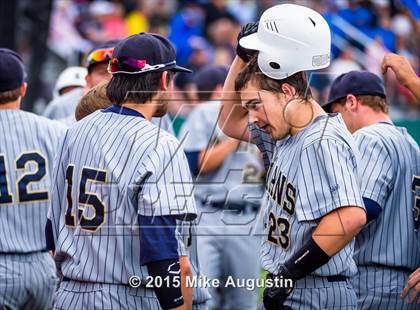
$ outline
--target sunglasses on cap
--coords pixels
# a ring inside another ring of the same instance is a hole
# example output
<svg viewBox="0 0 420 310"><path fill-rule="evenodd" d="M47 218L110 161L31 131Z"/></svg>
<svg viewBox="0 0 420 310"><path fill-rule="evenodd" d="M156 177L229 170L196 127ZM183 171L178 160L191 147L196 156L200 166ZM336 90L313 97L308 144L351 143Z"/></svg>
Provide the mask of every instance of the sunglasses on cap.
<svg viewBox="0 0 420 310"><path fill-rule="evenodd" d="M88 55L87 60L88 65L90 65L99 62L105 62L109 61L112 57L112 54L114 49L113 47L111 48L105 48L96 50L92 52Z"/></svg>
<svg viewBox="0 0 420 310"><path fill-rule="evenodd" d="M108 72L112 74L138 74L151 71L155 71L161 69L167 68L167 70L176 67L176 61L168 62L170 63L152 65L148 64L146 60L142 60L131 58L127 58L113 58L109 61L108 68Z"/></svg>

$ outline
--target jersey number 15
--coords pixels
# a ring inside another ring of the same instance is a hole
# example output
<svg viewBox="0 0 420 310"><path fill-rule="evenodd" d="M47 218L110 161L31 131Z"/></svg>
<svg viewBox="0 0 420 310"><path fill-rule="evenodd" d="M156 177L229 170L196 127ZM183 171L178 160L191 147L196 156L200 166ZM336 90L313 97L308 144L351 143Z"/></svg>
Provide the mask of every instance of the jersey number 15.
<svg viewBox="0 0 420 310"><path fill-rule="evenodd" d="M97 231L105 222L105 218L106 208L104 203L96 193L86 192L86 185L88 181L98 183L107 183L107 173L106 171L93 168L84 167L82 170L79 187L78 202L78 210L77 215L72 213L73 201L72 197L74 165L68 165L66 172L67 194L67 206L65 216L65 225L71 227L76 227L76 224L80 225L81 229L91 232ZM91 207L94 214L95 215L87 217L84 211L86 207Z"/></svg>

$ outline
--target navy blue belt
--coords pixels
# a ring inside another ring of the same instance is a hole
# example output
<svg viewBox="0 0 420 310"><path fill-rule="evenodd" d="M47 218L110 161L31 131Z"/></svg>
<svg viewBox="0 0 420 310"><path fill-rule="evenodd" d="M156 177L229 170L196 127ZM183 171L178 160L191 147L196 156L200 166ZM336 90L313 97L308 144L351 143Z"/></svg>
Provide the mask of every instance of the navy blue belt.
<svg viewBox="0 0 420 310"><path fill-rule="evenodd" d="M323 277L326 278L328 282L343 282L347 281L348 277L347 277L343 275L334 275L330 276L327 276ZM267 274L267 278L274 279L274 275L272 274Z"/></svg>
<svg viewBox="0 0 420 310"><path fill-rule="evenodd" d="M224 201L220 202L213 202L207 203L209 202L202 201L202 202L204 206L209 206L218 209L226 210L239 211L247 211L249 210L254 212L258 212L260 208L260 205L258 204L243 202L228 202Z"/></svg>

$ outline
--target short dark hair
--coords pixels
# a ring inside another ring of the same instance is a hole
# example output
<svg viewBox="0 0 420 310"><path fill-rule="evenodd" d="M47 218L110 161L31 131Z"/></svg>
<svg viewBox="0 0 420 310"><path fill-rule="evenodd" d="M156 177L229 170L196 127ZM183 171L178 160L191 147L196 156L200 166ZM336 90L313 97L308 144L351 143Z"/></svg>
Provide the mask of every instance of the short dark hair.
<svg viewBox="0 0 420 310"><path fill-rule="evenodd" d="M0 104L2 104L15 101L16 100L20 97L20 87L12 90L11 90L0 92Z"/></svg>
<svg viewBox="0 0 420 310"><path fill-rule="evenodd" d="M151 100L157 93L159 89L162 72L147 72L149 73L135 74L131 75L127 74L119 74L112 77L106 88L106 95L112 103L121 104L127 101L130 101L141 104ZM168 70L167 83L169 83L173 75L174 74Z"/></svg>
<svg viewBox="0 0 420 310"><path fill-rule="evenodd" d="M355 95L355 96L362 104L371 108L372 109L377 112L382 112L387 113L389 112L389 108L386 99L380 96L374 95ZM337 104L343 106L344 106L347 100L347 96L337 101L330 104L329 106L329 110L331 110L333 104Z"/></svg>
<svg viewBox="0 0 420 310"><path fill-rule="evenodd" d="M312 94L305 72L301 71L294 74L286 78L279 80L274 79L267 76L263 74L258 65L257 56L254 56L250 61L246 67L239 73L235 81L235 91L239 91L243 89L247 83L253 80L256 82L260 89L272 92L282 92L281 87L284 83L287 83L294 87L298 96L305 99L312 97Z"/></svg>

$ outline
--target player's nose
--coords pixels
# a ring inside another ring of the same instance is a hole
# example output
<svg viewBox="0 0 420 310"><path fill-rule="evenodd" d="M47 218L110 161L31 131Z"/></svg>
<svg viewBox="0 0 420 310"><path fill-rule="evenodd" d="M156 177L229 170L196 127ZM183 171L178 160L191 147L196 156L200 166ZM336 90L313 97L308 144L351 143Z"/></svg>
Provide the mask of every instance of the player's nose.
<svg viewBox="0 0 420 310"><path fill-rule="evenodd" d="M258 114L252 111L249 111L248 114L248 119L249 123L256 124L257 126L260 120L260 117L259 119Z"/></svg>

